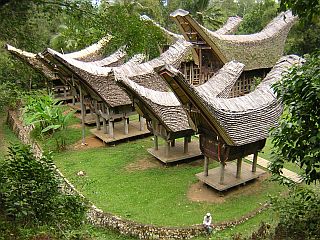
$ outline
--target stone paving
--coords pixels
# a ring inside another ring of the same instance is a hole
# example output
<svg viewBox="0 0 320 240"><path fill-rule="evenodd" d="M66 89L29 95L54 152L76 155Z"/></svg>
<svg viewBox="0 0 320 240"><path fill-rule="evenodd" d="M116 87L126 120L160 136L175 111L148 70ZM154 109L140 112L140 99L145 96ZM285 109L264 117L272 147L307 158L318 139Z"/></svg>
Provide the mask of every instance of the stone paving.
<svg viewBox="0 0 320 240"><path fill-rule="evenodd" d="M302 181L301 177L296 173L287 169L283 168L282 171L282 176L291 180L296 183L301 183ZM269 168L268 167L270 163L271 162L258 156L257 160L257 164L265 168ZM248 160L252 162L253 160L253 155L249 155L245 158Z"/></svg>

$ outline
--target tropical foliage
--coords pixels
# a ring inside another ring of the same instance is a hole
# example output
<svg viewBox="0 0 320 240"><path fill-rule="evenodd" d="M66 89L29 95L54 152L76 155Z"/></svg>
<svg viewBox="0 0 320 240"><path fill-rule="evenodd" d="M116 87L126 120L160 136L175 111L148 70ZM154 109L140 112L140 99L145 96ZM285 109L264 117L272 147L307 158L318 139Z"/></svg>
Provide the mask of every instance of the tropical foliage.
<svg viewBox="0 0 320 240"><path fill-rule="evenodd" d="M57 131L63 132L56 138L57 149L63 150L66 145L66 134L67 124L73 115L75 111L70 111L64 114L61 105L62 102L59 102L50 95L36 95L28 98L24 108L24 117L26 124L31 125L36 125L36 127L40 127L41 134L48 135L48 134L54 137L58 136L52 134Z"/></svg>
<svg viewBox="0 0 320 240"><path fill-rule="evenodd" d="M307 183L317 182L320 178L320 67L320 53L319 51L309 57L304 65L294 67L281 81L274 85L275 90L285 105L285 112L280 120L279 127L275 128L272 133L275 155L276 157L271 166L272 173L280 173L281 169L286 161L297 163L300 167L304 169L304 176Z"/></svg>
<svg viewBox="0 0 320 240"><path fill-rule="evenodd" d="M12 145L9 149L9 154L6 160L1 167L0 180L1 178L0 191L0 204L6 216L15 222L21 224L26 224L44 222L48 223L53 222L62 226L65 224L78 224L84 217L86 206L78 196L66 195L60 192L60 181L56 175L50 155L44 155L40 160L36 160L28 145Z"/></svg>

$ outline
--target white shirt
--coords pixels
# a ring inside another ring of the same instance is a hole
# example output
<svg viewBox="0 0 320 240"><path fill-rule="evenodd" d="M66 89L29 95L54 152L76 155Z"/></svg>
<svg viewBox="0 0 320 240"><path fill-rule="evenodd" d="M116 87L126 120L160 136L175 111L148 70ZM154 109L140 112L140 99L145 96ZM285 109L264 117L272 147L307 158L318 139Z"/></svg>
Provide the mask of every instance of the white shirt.
<svg viewBox="0 0 320 240"><path fill-rule="evenodd" d="M203 223L204 225L209 226L211 225L212 220L212 216L207 217L209 216L204 216Z"/></svg>

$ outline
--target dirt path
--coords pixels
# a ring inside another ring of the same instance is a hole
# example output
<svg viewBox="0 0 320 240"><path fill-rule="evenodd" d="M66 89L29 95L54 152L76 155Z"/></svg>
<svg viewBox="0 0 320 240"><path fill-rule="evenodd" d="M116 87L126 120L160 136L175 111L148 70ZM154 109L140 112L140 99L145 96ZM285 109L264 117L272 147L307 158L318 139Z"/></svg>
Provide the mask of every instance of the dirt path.
<svg viewBox="0 0 320 240"><path fill-rule="evenodd" d="M224 192L222 194L218 191L216 191L212 188L201 182L198 182L192 185L191 186L188 191L187 196L189 200L197 202L220 203L222 203L226 201L231 198L241 195L249 195L256 192L261 190L262 188L262 182L268 178L269 174L264 174L264 175L257 179L248 183L244 186L240 186L236 187Z"/></svg>

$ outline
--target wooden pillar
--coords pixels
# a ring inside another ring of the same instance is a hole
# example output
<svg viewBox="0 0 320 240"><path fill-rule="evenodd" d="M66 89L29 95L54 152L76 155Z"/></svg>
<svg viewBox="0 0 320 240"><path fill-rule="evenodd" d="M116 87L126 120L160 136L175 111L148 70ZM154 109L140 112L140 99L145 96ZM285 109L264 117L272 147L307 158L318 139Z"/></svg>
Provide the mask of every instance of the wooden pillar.
<svg viewBox="0 0 320 240"><path fill-rule="evenodd" d="M171 142L171 147L174 147L175 145L175 140L174 138Z"/></svg>
<svg viewBox="0 0 320 240"><path fill-rule="evenodd" d="M95 112L96 118L96 126L97 130L101 130L100 118L99 114L98 103L97 101L94 101Z"/></svg>
<svg viewBox="0 0 320 240"><path fill-rule="evenodd" d="M222 162L220 164L220 184L223 185L224 183L224 178L225 168L225 164L226 163Z"/></svg>
<svg viewBox="0 0 320 240"><path fill-rule="evenodd" d="M255 152L253 156L252 171L252 172L256 172L257 162L258 152Z"/></svg>
<svg viewBox="0 0 320 240"><path fill-rule="evenodd" d="M158 142L158 136L156 135L154 135L154 149L157 150L159 149Z"/></svg>
<svg viewBox="0 0 320 240"><path fill-rule="evenodd" d="M143 117L139 115L140 127L140 131L143 131L145 126L145 118L143 118Z"/></svg>
<svg viewBox="0 0 320 240"><path fill-rule="evenodd" d="M124 117L124 134L127 135L128 135L129 131L129 118L128 117Z"/></svg>
<svg viewBox="0 0 320 240"><path fill-rule="evenodd" d="M170 141L166 141L165 152L165 156L167 156L168 158L170 151Z"/></svg>
<svg viewBox="0 0 320 240"><path fill-rule="evenodd" d="M75 105L76 101L75 102L76 98L76 89L73 87L71 87L72 97L72 104Z"/></svg>
<svg viewBox="0 0 320 240"><path fill-rule="evenodd" d="M241 170L242 158L238 158L237 161L237 167L236 178L240 178L241 176Z"/></svg>
<svg viewBox="0 0 320 240"><path fill-rule="evenodd" d="M81 114L81 118L82 134L82 145L85 145L85 111L84 98L83 94L82 89L83 88L79 87L80 94L80 98Z"/></svg>
<svg viewBox="0 0 320 240"><path fill-rule="evenodd" d="M63 87L64 95L65 100L67 100L67 86L65 86Z"/></svg>
<svg viewBox="0 0 320 240"><path fill-rule="evenodd" d="M204 159L204 176L208 176L209 161L209 157L205 156Z"/></svg>
<svg viewBox="0 0 320 240"><path fill-rule="evenodd" d="M113 119L109 119L109 133L110 137L114 137L114 123Z"/></svg>
<svg viewBox="0 0 320 240"><path fill-rule="evenodd" d="M184 153L188 153L188 146L189 140L188 142L189 138L190 137L184 137Z"/></svg>

